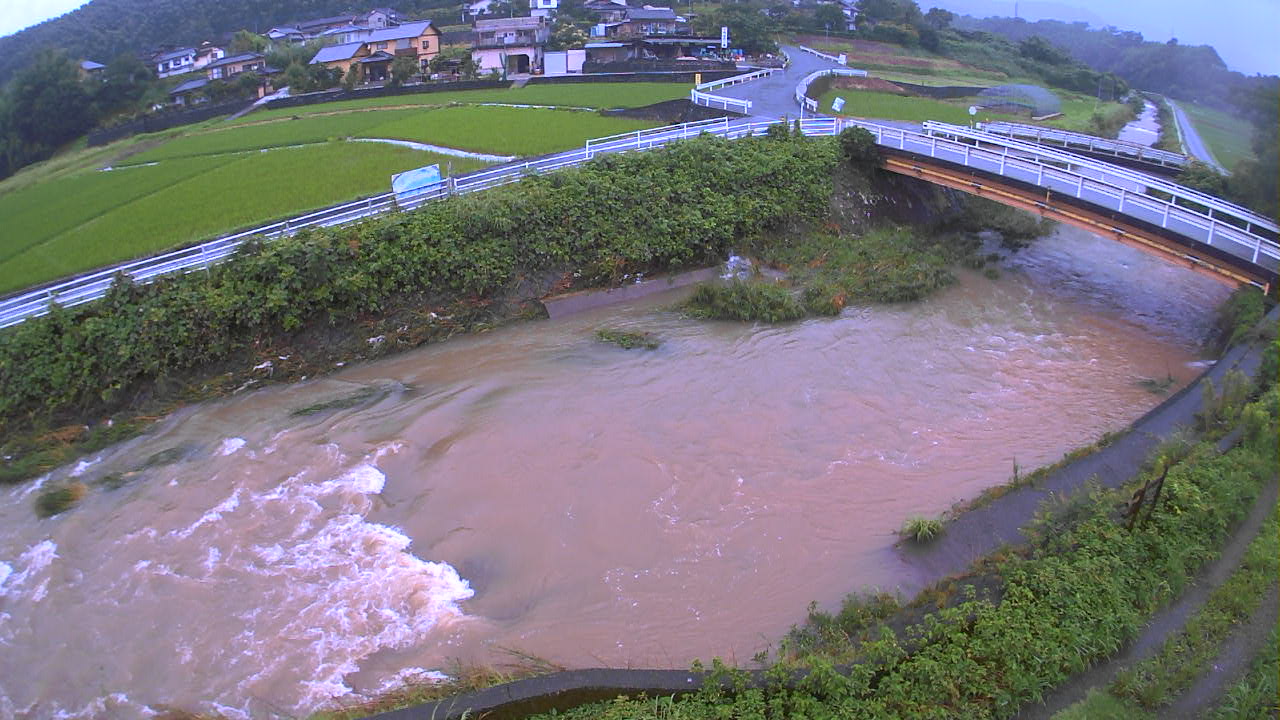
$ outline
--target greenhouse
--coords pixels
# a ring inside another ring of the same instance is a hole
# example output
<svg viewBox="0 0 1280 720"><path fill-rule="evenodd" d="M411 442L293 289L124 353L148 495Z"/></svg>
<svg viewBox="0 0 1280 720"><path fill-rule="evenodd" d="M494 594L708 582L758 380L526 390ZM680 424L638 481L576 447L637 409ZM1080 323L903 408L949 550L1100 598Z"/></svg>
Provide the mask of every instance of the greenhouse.
<svg viewBox="0 0 1280 720"><path fill-rule="evenodd" d="M1042 87L1023 84L1009 84L985 89L978 94L981 105L989 110L1008 112L1028 112L1034 118L1041 118L1061 113L1061 102L1055 94Z"/></svg>

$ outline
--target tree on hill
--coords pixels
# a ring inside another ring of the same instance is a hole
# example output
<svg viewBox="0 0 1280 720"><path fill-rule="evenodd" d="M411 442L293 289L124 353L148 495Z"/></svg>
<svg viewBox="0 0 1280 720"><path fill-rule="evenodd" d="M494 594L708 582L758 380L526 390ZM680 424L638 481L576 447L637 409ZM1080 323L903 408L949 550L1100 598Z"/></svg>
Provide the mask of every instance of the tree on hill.
<svg viewBox="0 0 1280 720"><path fill-rule="evenodd" d="M747 5L727 5L716 10L700 14L693 22L694 31L708 37L718 37L721 26L729 27L732 47L742 49L749 54L763 54L777 51L777 46L771 37L776 29L772 22L755 8Z"/></svg>
<svg viewBox="0 0 1280 720"><path fill-rule="evenodd" d="M0 150L0 177L7 176L22 166L47 157L58 147L88 130L95 121L89 92L80 79L77 65L62 52L47 50L37 55L35 62L17 75L6 89L0 102L0 136L4 145Z"/></svg>

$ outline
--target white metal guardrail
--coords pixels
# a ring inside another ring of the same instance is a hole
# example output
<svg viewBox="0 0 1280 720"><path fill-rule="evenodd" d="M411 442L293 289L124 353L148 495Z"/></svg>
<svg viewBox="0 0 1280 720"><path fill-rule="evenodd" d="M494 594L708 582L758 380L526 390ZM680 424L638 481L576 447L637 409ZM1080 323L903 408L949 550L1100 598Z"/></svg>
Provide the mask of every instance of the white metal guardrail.
<svg viewBox="0 0 1280 720"><path fill-rule="evenodd" d="M802 109L814 113L819 112L818 100L807 97L808 89L812 82L820 77L836 75L841 76L866 77L868 73L864 70L840 68L834 68L815 71L806 76L797 85L795 91L795 100Z"/></svg>
<svg viewBox="0 0 1280 720"><path fill-rule="evenodd" d="M1019 138L1033 139L1037 142L1059 143L1067 150L1077 149L1140 160L1168 167L1185 168L1190 162L1185 155L1130 142L1104 138L1053 128L1005 122L977 123L977 128L984 131Z"/></svg>
<svg viewBox="0 0 1280 720"><path fill-rule="evenodd" d="M779 70L775 68L765 68L744 74L707 82L696 85L695 89L701 91L708 91L740 84L768 76Z"/></svg>
<svg viewBox="0 0 1280 720"><path fill-rule="evenodd" d="M1256 228L1280 234L1280 227L1273 219L1217 197L1140 171L1077 155L1063 150L946 123L927 121L922 125L926 133L1003 147L1035 158L1043 162L1057 163L1073 169L1077 172L1135 192L1145 193L1148 189L1171 195L1173 205L1178 206L1178 200L1207 208L1204 216L1221 222L1224 218L1251 233Z"/></svg>
<svg viewBox="0 0 1280 720"><path fill-rule="evenodd" d="M834 56L803 45L798 45L800 50L841 65L845 64L847 60L847 56L843 55L838 56Z"/></svg>
<svg viewBox="0 0 1280 720"><path fill-rule="evenodd" d="M252 235L276 238L304 228L343 224L394 210L412 208L440 198L477 191L521 180L526 176L578 165L605 154L645 150L706 133L731 139L763 134L779 121L756 121L722 118L594 139L574 150L524 162L512 163L446 179L422 189L413 199L398 205L394 194L383 194L239 233L196 246L115 266L0 301L0 327L7 327L48 312L50 301L70 307L103 297L119 272L142 284L169 273L199 271L230 257ZM1032 183L1154 223L1186 237L1208 243L1274 274L1280 267L1280 244L1195 210L1130 189L1129 183L1117 184L1084 174L1077 168L1004 148L988 149L963 140L860 121L821 117L800 120L801 131L810 136L832 136L855 124L871 132L879 144Z"/></svg>
<svg viewBox="0 0 1280 720"><path fill-rule="evenodd" d="M750 113L752 105L750 100L730 98L702 92L696 89L690 89L690 101L696 105L726 110L740 113L745 115Z"/></svg>

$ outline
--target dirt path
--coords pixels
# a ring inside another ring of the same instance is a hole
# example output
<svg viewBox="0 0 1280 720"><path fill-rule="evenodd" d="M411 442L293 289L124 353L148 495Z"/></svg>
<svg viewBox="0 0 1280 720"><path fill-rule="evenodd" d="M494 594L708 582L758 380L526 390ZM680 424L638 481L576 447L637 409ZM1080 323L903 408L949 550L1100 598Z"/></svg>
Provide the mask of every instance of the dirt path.
<svg viewBox="0 0 1280 720"><path fill-rule="evenodd" d="M1146 659L1158 651L1168 636L1181 630L1189 618L1204 606L1210 594L1225 582L1239 566L1250 543L1256 537L1268 514L1280 498L1280 485L1272 481L1263 489L1250 512L1237 528L1217 559L1201 572L1193 584L1169 605L1156 613L1138 638L1113 657L1072 678L1049 693L1041 704L1027 706L1016 716L1020 720L1045 720L1085 697L1090 689L1105 687L1121 669ZM1199 692L1196 696L1205 701L1194 704L1195 708L1205 707L1220 694L1227 681L1235 677L1267 640L1266 627L1244 635L1253 645L1231 652L1230 645L1242 634L1240 629L1224 647L1222 659L1188 694L1189 698L1207 679L1217 679L1218 683ZM1276 597L1274 591L1249 625L1258 623L1258 616L1268 611L1274 626ZM1174 717L1171 711L1159 714L1161 718ZM1189 714L1177 717L1194 717L1193 708Z"/></svg>
<svg viewBox="0 0 1280 720"><path fill-rule="evenodd" d="M1248 669L1252 661L1267 645L1270 633L1280 617L1280 590L1273 585L1261 605L1248 622L1239 626L1223 644L1218 655L1207 672L1198 679L1194 685L1176 699L1172 706L1161 713L1161 717L1175 720L1199 718L1219 703L1227 691Z"/></svg>

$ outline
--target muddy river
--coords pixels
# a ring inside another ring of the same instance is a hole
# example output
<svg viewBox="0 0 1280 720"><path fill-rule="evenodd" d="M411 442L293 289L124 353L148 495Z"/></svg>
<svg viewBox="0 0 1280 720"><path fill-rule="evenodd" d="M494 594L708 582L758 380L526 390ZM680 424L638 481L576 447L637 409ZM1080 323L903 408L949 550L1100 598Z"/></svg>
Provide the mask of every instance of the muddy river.
<svg viewBox="0 0 1280 720"><path fill-rule="evenodd" d="M1179 387L1200 372L1207 319L1228 288L1111 242L1065 228L1005 263L999 280L963 270L958 283L921 304L849 308L840 316L774 327L692 321L668 309L679 291L552 321L531 322L430 347L288 387L275 387L184 410L141 438L54 473L48 484L76 475L92 487L78 509L43 521L32 512L38 483L2 491L0 502L0 717L142 717L173 707L237 717L291 716L444 670L454 661L502 662L511 648L570 666L684 666L715 655L745 663L803 617L810 600L831 608L849 591L870 588L914 590L921 582L892 550L897 527L910 514L934 515L1010 477L1013 464L1033 469L1134 420L1161 400L1137 381L1172 376ZM665 340L657 351L624 350L593 339L604 326L649 330ZM120 478L112 491L94 482L172 448L151 468ZM294 410L366 390L356 406L298 415Z"/></svg>

